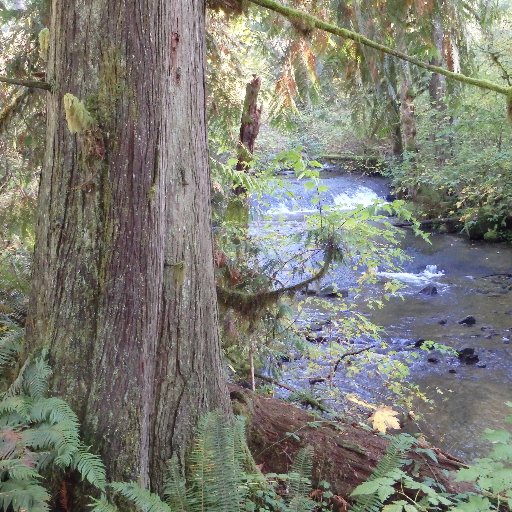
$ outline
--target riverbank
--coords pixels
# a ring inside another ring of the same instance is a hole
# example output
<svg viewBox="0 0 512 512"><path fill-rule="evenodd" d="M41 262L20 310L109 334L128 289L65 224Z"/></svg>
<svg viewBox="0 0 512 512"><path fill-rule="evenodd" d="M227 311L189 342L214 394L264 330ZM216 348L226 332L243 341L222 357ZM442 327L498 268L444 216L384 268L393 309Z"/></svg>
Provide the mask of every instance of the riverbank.
<svg viewBox="0 0 512 512"><path fill-rule="evenodd" d="M384 365L408 365L410 375L404 379L412 386L417 386L428 401L415 400L411 407L419 421L412 421L405 427L412 432L422 432L437 445L468 460L487 451L487 445L481 441L481 434L486 427L500 428L507 413L505 402L511 399L512 379L512 298L507 275L512 272L512 249L509 245L469 241L464 236L448 234L432 234L429 244L405 229L401 246L410 259L405 263L401 272L379 276L372 288L357 295L352 289L359 275L346 266L334 267L318 286L319 290L333 288L346 291L344 298L323 297L328 307L322 307L303 296L297 299L301 305L304 329L312 331L309 336L313 355L283 363L283 382L293 388L298 388L325 400L330 408L355 407L345 399L355 394L368 403L392 403L396 400L387 380L379 369ZM385 198L388 192L385 179L357 174L345 174L334 168L321 173L321 184L327 187L324 203L347 207L359 204L369 204L378 197ZM360 357L365 358L364 369L355 373L350 359L339 365L333 377L310 384L310 377L324 377L332 372L333 362L328 356L330 352L340 352L339 339L346 339L343 327L346 300L350 301L375 324L382 326L383 330L378 339L352 339L345 350L349 351L377 344L372 351L371 361L364 351ZM304 229L304 221L312 212L310 192L301 193L301 184L291 178L288 184L293 191L293 197L277 198L267 197L268 206L264 213L280 232L297 233ZM479 359L473 364L467 364L456 356L433 351L418 350L414 345L421 340L432 340L458 351L471 348ZM386 294L389 298L381 309L367 308L368 298ZM390 278L403 284L402 296L387 293L385 287ZM458 323L469 315L476 320L472 325ZM257 235L260 224L256 219L250 229ZM278 395L284 397L289 393L280 389ZM420 293L427 288L432 293Z"/></svg>

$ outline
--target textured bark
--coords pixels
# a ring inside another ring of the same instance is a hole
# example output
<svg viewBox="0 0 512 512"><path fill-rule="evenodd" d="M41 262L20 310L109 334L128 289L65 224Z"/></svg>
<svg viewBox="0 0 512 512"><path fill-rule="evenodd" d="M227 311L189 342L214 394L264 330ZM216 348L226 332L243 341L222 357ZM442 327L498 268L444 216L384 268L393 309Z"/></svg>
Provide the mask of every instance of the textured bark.
<svg viewBox="0 0 512 512"><path fill-rule="evenodd" d="M237 166L237 170L242 171L246 169L254 151L255 142L259 132L261 121L262 106L258 107L258 96L261 85L261 80L259 76L254 75L253 79L246 85L246 94L243 107L241 119L239 146L239 152Z"/></svg>
<svg viewBox="0 0 512 512"><path fill-rule="evenodd" d="M414 107L414 95L409 65L407 62L401 62L400 104L401 131L403 139L403 146L406 151L413 153L417 151L416 136L416 123Z"/></svg>
<svg viewBox="0 0 512 512"><path fill-rule="evenodd" d="M238 159L236 167L236 171L246 171L252 158L255 144L259 131L261 122L262 105L258 107L258 96L261 85L261 78L255 75L252 80L246 85L246 93L241 117L240 134L238 146ZM239 185L234 188L235 195L244 195L247 191L244 186Z"/></svg>
<svg viewBox="0 0 512 512"><path fill-rule="evenodd" d="M446 91L446 77L437 73L433 73L430 78L429 87L430 101L437 110L442 111L446 109L445 99ZM431 64L438 66L446 65L443 58L443 51L444 31L440 14L436 14L432 21L432 40L439 55L440 56L431 60Z"/></svg>
<svg viewBox="0 0 512 512"><path fill-rule="evenodd" d="M48 80L55 85L48 97L47 148L40 187L33 285L27 331L29 350L47 346L55 373L51 390L69 401L81 419L86 439L101 451L111 479L134 479L157 490L161 488L164 463L174 451L182 456L198 416L207 409L228 406L221 365L213 271L205 115L204 70L204 3L200 0L53 0ZM69 92L83 101L96 122L94 128L71 136L64 117L63 96Z"/></svg>
<svg viewBox="0 0 512 512"><path fill-rule="evenodd" d="M446 108L447 82L445 77L437 73L432 73L429 85L429 93L431 105L433 109L432 114L434 129L431 137L437 161L441 164L445 161L450 151L451 141L449 135L439 136L438 133L444 131L449 121L446 115ZM444 4L438 0L436 2L436 13L433 18L432 23L432 40L439 56L431 61L433 65L447 67L448 63L445 57L445 42L450 39L449 34L445 34L445 29L443 25L443 19L440 12Z"/></svg>

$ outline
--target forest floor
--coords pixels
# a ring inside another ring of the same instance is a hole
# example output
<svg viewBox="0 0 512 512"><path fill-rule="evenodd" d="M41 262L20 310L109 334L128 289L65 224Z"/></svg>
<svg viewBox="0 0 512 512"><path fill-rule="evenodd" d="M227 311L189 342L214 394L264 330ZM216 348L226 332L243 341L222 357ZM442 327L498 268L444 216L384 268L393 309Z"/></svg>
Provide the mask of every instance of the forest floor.
<svg viewBox="0 0 512 512"><path fill-rule="evenodd" d="M328 482L331 490L338 499L338 510L346 509L342 504L348 502L351 491L360 484L367 480L385 453L390 440L384 436L350 421L331 421L323 419L282 400L262 396L237 386L230 386L231 397L235 413L245 415L248 420L248 440L250 449L258 465L264 473L285 473L289 470L297 452L302 447L309 446L313 448L313 482L315 486L322 481ZM416 448L420 448L419 452L413 448L405 457L411 462L402 469L412 476L421 478L428 477L445 487L448 492L458 493L470 490L468 484L455 482L453 475L455 471L466 466L464 462L429 445L421 440ZM434 458L430 457L425 453L427 449Z"/></svg>

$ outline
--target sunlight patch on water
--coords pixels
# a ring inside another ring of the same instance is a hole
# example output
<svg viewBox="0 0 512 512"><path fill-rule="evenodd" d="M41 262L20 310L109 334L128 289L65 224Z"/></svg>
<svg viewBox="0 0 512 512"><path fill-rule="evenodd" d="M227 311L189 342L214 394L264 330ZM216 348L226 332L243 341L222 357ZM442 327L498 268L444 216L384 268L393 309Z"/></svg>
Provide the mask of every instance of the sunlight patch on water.
<svg viewBox="0 0 512 512"><path fill-rule="evenodd" d="M374 191L366 187L360 187L340 193L322 196L321 206L330 206L340 210L352 210L356 208L367 207L373 204L379 197ZM315 213L319 211L320 206L313 207L309 201L313 198L298 197L291 201L281 202L268 210L266 215L276 215L307 214Z"/></svg>
<svg viewBox="0 0 512 512"><path fill-rule="evenodd" d="M348 210L363 206L364 207L372 205L379 197L374 191L366 187L358 187L356 190L348 193L342 193L334 196L334 205L343 210Z"/></svg>
<svg viewBox="0 0 512 512"><path fill-rule="evenodd" d="M445 275L443 270L438 270L437 265L427 265L423 271L417 274L406 272L379 272L378 275L383 278L396 280L411 285L422 285L433 282L437 279L441 278Z"/></svg>

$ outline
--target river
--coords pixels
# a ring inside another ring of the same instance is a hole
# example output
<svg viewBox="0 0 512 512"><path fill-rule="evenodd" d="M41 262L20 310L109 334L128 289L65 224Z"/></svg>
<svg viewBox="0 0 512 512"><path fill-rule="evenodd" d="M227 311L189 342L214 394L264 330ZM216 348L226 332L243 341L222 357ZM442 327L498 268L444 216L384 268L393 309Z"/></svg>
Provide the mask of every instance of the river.
<svg viewBox="0 0 512 512"><path fill-rule="evenodd" d="M388 348L377 348L375 357L366 370L354 375L350 366L341 365L333 380L311 386L306 378L314 360L301 358L285 364L282 380L291 386L308 389L323 397L338 395L338 399L326 402L330 407L347 408L347 401L342 398L357 393L365 402L393 404L393 396L375 370L380 360L406 361L410 369L409 382L416 385L432 402L414 401L414 413L422 419L413 421L404 420L404 429L422 433L434 444L454 454L469 460L485 452L487 448L481 438L484 428L504 428L504 417L511 412L504 402L512 401L512 251L511 245L471 242L461 235L435 234L430 236L431 244L415 236L410 230L406 230L401 244L410 259L404 263L402 272L382 273L379 282L368 293L382 292L385 281L392 278L403 283L402 296L392 296L381 309L367 309L367 295L363 292L356 297L348 296L358 310L383 329L381 337ZM292 194L278 197L266 196L260 203L251 225L251 234L256 237L275 232L291 234L304 232L306 217L319 208L311 203L315 190L305 190L301 182L290 177L286 182ZM331 204L344 210L370 204L376 199L386 197L388 187L384 178L325 171L321 173L321 182L327 189L322 199L322 205ZM330 298L332 310L303 303L302 323L314 322L324 324L315 335L327 340L337 339L333 329L337 317L345 314L345 300ZM455 355L414 348L425 338L456 349L473 348L479 360L468 365ZM334 266L319 287L335 283L341 289L350 289L358 274L348 267ZM301 241L291 241L279 250L281 256L300 251ZM351 341L355 347L363 347L373 341L367 337ZM329 365L318 361L316 373L326 374ZM437 293L430 295L419 292L428 285L435 287ZM475 324L469 325L458 323L467 316L474 316ZM327 341L320 350L328 351L333 341ZM335 309L338 302L340 306L339 314ZM298 296L296 305L304 299Z"/></svg>

